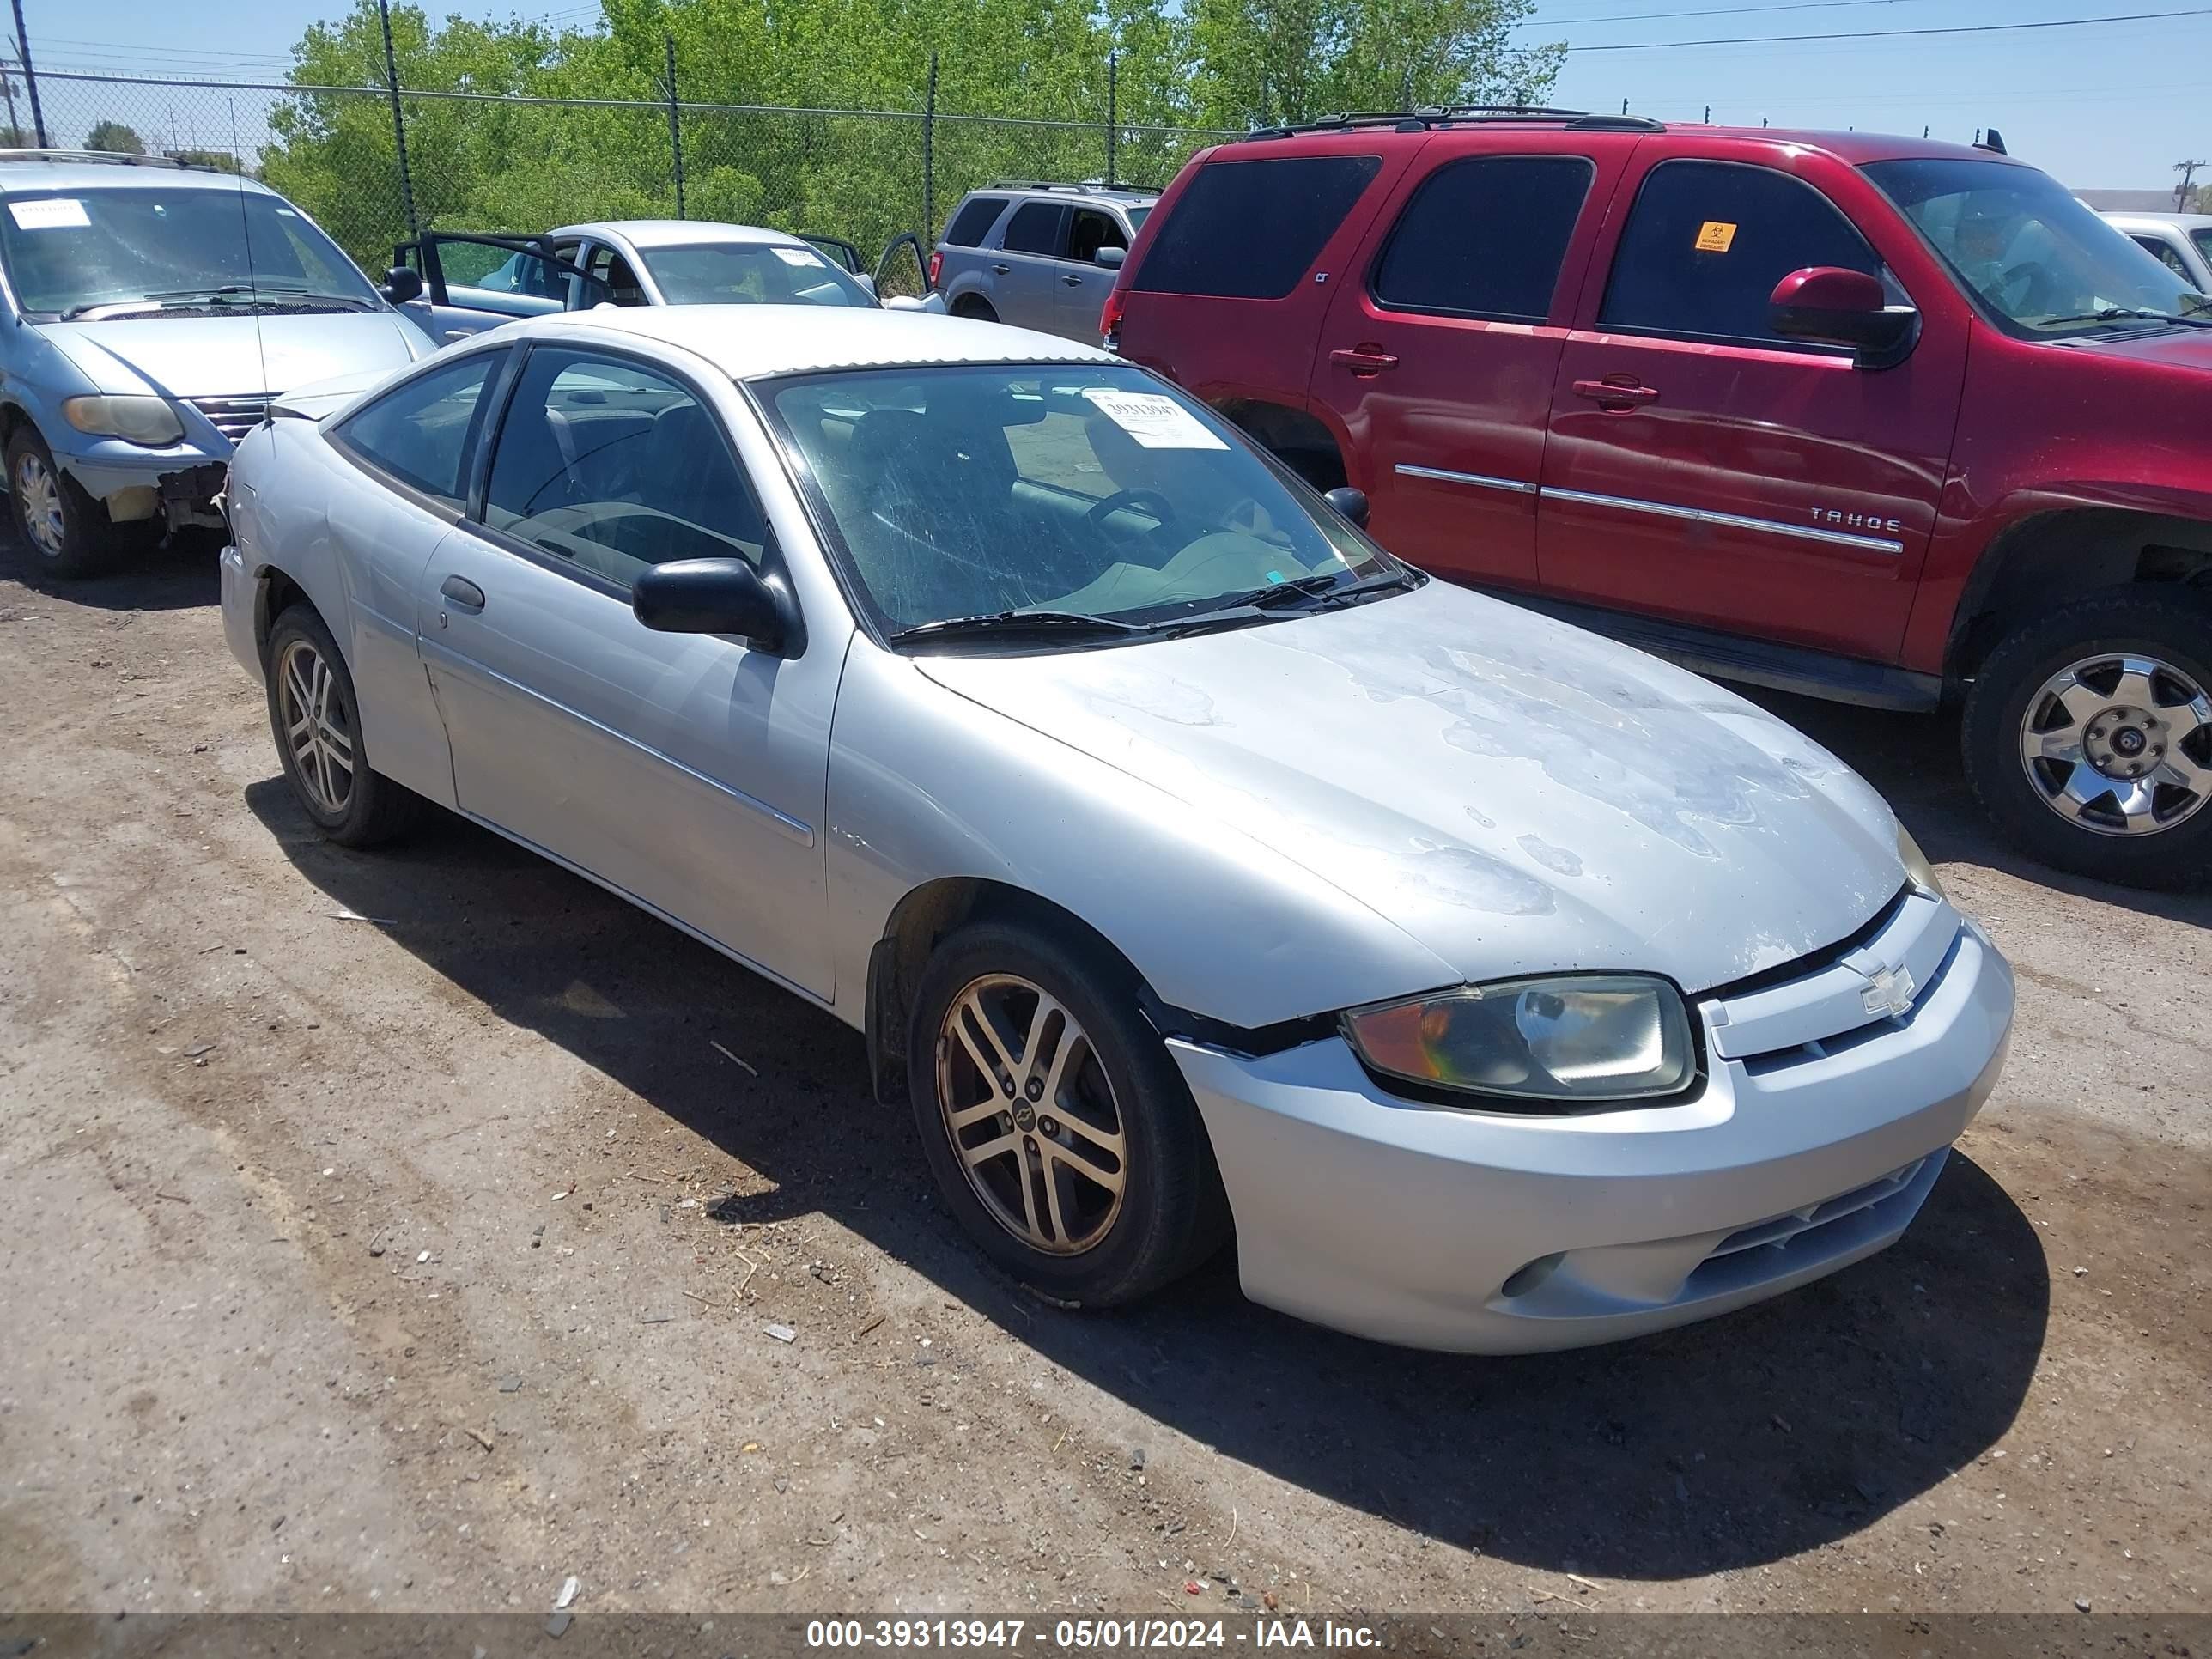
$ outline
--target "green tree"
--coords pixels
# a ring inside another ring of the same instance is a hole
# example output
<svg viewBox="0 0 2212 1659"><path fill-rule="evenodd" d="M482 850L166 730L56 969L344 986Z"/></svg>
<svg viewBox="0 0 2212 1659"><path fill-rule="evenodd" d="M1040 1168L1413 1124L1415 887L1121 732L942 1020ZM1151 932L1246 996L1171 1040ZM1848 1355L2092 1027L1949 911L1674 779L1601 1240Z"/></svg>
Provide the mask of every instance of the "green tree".
<svg viewBox="0 0 2212 1659"><path fill-rule="evenodd" d="M195 148L185 148L163 152L168 158L187 165L207 167L222 172L235 174L246 171L240 158L227 151Z"/></svg>
<svg viewBox="0 0 2212 1659"><path fill-rule="evenodd" d="M87 135L85 148L89 150L132 155L146 155L147 150L144 142L132 128L111 119L103 119L94 125Z"/></svg>

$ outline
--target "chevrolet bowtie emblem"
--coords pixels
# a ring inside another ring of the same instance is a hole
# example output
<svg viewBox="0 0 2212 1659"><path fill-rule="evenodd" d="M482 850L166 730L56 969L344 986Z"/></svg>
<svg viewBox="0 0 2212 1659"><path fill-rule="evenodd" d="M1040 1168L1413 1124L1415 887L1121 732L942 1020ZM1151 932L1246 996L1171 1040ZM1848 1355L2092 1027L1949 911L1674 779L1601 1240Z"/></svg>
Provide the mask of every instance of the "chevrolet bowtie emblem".
<svg viewBox="0 0 2212 1659"><path fill-rule="evenodd" d="M1917 988L1914 978L1908 969L1901 964L1892 968L1884 968L1867 975L1869 982L1863 994L1865 1011L1870 1017L1891 1017L1901 1015L1911 1008Z"/></svg>

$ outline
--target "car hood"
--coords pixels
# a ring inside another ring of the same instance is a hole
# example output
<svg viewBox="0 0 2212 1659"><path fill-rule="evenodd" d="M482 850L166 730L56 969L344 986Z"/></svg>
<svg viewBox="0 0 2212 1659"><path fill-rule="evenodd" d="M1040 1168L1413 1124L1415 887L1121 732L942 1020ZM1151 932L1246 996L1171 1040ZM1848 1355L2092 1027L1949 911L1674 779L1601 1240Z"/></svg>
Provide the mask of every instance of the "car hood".
<svg viewBox="0 0 2212 1659"><path fill-rule="evenodd" d="M1849 937L1904 884L1894 819L1880 796L1827 752L1765 711L1694 675L1565 624L1435 581L1417 591L1344 610L1181 639L1050 654L921 657L917 665L940 685L1152 785L1261 842L1394 921L1471 981L1569 969L1656 971L1694 993L1730 981Z"/></svg>
<svg viewBox="0 0 2212 1659"><path fill-rule="evenodd" d="M395 369L429 353L428 342L418 328L394 313L377 312L281 316L148 318L43 325L41 331L103 392L124 393L148 391L179 399L282 392L299 385L359 370Z"/></svg>
<svg viewBox="0 0 2212 1659"><path fill-rule="evenodd" d="M2122 336L2110 338L2081 337L2071 343L2098 354L2212 372L2212 329L2182 326L2159 331Z"/></svg>

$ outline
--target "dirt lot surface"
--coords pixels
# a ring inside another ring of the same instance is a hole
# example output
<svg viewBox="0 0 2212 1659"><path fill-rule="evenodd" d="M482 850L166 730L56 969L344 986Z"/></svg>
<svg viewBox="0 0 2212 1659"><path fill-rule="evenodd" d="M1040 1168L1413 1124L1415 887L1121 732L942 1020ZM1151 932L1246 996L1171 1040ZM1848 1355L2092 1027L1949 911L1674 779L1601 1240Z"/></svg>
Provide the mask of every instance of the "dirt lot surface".
<svg viewBox="0 0 2212 1659"><path fill-rule="evenodd" d="M40 592L0 553L0 1609L544 1610L573 1573L579 1610L1200 1612L1273 1601L1286 1612L1700 1609L2193 1611L2212 1607L2212 1308L2206 1224L2212 1186L2212 896L2151 897L2051 878L1994 846L1965 794L1946 724L1790 702L1787 710L1880 784L2020 969L2021 1006L2008 1078L1903 1244L1826 1282L1743 1315L1615 1349L1504 1361L1415 1356L1313 1330L1243 1303L1225 1267L1131 1315L1073 1315L1036 1303L981 1267L933 1200L908 1118L872 1103L856 1036L613 898L455 820L374 855L323 845L282 787L259 696L221 646L211 550L202 545L85 590Z"/></svg>

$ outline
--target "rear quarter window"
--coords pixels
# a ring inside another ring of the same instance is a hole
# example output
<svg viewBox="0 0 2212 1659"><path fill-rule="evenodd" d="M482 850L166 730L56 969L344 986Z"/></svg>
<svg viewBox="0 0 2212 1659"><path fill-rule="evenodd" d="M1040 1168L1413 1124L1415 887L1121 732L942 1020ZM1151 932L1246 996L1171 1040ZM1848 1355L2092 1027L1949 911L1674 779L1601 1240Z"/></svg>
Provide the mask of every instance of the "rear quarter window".
<svg viewBox="0 0 2212 1659"><path fill-rule="evenodd" d="M975 197L963 204L945 233L945 241L951 246L978 246L1004 209L1006 198L990 197Z"/></svg>
<svg viewBox="0 0 2212 1659"><path fill-rule="evenodd" d="M1206 165L1185 188L1130 285L1137 291L1277 300L1290 294L1380 170L1379 155L1346 155L1214 161Z"/></svg>

